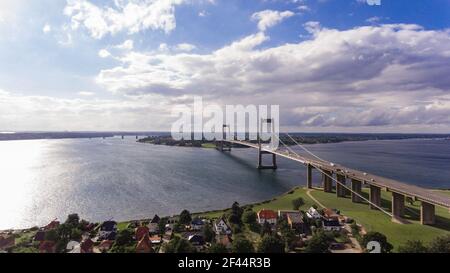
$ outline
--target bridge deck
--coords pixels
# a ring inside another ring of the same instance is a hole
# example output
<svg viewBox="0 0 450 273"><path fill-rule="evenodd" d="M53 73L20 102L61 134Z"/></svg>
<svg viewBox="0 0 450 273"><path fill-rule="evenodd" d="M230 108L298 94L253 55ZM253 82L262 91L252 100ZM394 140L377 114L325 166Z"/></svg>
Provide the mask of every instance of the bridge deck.
<svg viewBox="0 0 450 273"><path fill-rule="evenodd" d="M293 160L305 165L309 164L316 168L323 170L328 171L346 176L348 178L357 180L369 185L373 185L384 189L388 191L399 193L419 201L422 201L450 209L450 197L440 193L431 190L408 184L391 179L348 168L344 166L326 161L316 159L311 156L299 156L288 151L278 150L274 151L263 148L262 150L288 159ZM230 140L226 140L227 142L241 145L257 149L259 149L258 144L256 144L244 141Z"/></svg>

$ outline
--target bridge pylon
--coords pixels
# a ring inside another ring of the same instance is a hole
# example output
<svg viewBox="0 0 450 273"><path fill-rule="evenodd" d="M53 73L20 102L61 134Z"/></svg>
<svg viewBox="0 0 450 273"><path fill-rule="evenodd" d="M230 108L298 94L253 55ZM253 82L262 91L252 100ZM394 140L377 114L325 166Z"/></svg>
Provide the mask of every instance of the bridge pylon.
<svg viewBox="0 0 450 273"><path fill-rule="evenodd" d="M266 123L271 126L267 128L271 128L272 137L273 139L273 135L275 132L275 126L274 121L271 117L270 119L261 119L257 136L258 140L258 163L257 168L260 169L271 169L275 170L277 169L277 165L276 154L263 150L262 147L261 137L262 133L262 126L265 122ZM272 164L270 165L264 165L262 161L263 157L263 155L267 155L266 154L272 155Z"/></svg>
<svg viewBox="0 0 450 273"><path fill-rule="evenodd" d="M218 145L216 145L216 149L223 152L226 151L231 152L231 143L225 141L227 138L227 130L229 135L231 136L231 132L230 125L223 124L222 129L222 140L219 141Z"/></svg>

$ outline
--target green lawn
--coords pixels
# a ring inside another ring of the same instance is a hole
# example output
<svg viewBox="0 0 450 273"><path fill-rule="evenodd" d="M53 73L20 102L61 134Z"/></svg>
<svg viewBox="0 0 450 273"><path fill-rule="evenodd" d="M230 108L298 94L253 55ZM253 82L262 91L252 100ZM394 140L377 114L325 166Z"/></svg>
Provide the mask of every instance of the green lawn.
<svg viewBox="0 0 450 273"><path fill-rule="evenodd" d="M409 240L420 240L424 242L428 242L436 237L441 235L450 234L450 215L447 210L439 208L436 209L437 222L435 226L427 226L421 225L419 221L420 209L420 202L416 202L413 206L407 205L405 218L408 220L409 224L403 224L393 223L390 217L380 211L369 209L368 204L356 204L351 202L350 198L336 198L335 193L326 193L317 189L310 194L327 207L339 209L341 213L355 219L358 223L362 224L367 231L378 231L386 235L395 248ZM382 207L389 211L391 210L391 194L387 192L382 192ZM367 196L367 189L364 194Z"/></svg>
<svg viewBox="0 0 450 273"><path fill-rule="evenodd" d="M216 145L213 143L203 143L202 146L202 148L216 148Z"/></svg>

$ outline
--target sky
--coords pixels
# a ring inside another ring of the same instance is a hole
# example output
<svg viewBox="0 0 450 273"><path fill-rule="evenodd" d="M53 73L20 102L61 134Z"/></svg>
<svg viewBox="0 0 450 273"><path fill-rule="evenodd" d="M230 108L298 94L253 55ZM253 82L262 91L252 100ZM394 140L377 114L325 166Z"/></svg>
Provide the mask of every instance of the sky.
<svg viewBox="0 0 450 273"><path fill-rule="evenodd" d="M282 130L312 132L387 132L410 133L450 133L450 0L413 1L407 0L381 0L381 5L370 5L364 0L45 0L37 1L15 0L0 0L0 131L107 131L111 130L168 131L177 117L171 112L177 105L192 102L194 96L202 96L205 104L280 105L280 126Z"/></svg>

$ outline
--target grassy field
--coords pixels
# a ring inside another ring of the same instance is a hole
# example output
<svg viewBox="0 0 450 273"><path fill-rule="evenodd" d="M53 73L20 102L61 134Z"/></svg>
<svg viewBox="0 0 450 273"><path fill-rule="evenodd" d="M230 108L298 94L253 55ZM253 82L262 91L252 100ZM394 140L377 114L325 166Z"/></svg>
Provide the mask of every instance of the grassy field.
<svg viewBox="0 0 450 273"><path fill-rule="evenodd" d="M202 146L202 148L216 148L216 145L213 143L203 143Z"/></svg>
<svg viewBox="0 0 450 273"><path fill-rule="evenodd" d="M419 221L420 209L420 202L417 202L412 205L407 205L405 218L408 220L408 224L400 224L392 222L390 217L378 210L371 210L367 204L356 204L351 202L350 198L337 198L335 193L326 193L320 190L312 190L311 195L321 203L327 207L339 209L341 213L354 219L368 231L378 231L386 235L390 243L394 245L394 251L398 246L402 245L409 240L420 240L424 242L428 242L440 235L450 234L450 214L447 210L440 208L436 208L436 214L437 222L435 226L428 226L420 225ZM299 197L303 198L305 203L300 209L305 210L315 203L306 193L306 190L302 188L296 188L290 192L270 200L263 202L249 205L254 211L258 211L262 208L276 210L287 210L292 209L292 200ZM391 194L386 192L382 192L382 207L389 211L391 210ZM207 218L216 218L222 216L226 210L214 211L195 214ZM450 191L444 191L445 194L450 194ZM368 196L367 189L363 193Z"/></svg>

